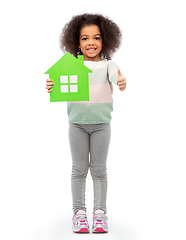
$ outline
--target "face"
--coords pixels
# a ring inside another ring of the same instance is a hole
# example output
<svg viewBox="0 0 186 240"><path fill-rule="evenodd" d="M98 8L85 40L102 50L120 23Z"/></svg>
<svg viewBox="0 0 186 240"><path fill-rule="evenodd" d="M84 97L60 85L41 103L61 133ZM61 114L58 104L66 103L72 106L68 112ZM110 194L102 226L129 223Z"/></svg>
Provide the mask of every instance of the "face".
<svg viewBox="0 0 186 240"><path fill-rule="evenodd" d="M81 29L80 33L80 37L79 41L80 45L78 46L81 50L84 56L84 61L101 61L100 55L99 55L102 49L102 38L100 30L98 26L96 25L86 25Z"/></svg>

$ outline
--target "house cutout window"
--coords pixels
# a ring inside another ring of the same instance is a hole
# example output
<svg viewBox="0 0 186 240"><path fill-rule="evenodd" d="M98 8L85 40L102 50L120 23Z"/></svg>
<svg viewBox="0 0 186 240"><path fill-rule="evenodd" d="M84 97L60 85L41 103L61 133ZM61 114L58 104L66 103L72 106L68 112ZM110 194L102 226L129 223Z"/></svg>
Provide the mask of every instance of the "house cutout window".
<svg viewBox="0 0 186 240"><path fill-rule="evenodd" d="M61 83L60 87L61 93L74 92L78 92L78 84L77 86L78 79L77 75L72 75L68 76L60 76L60 85Z"/></svg>

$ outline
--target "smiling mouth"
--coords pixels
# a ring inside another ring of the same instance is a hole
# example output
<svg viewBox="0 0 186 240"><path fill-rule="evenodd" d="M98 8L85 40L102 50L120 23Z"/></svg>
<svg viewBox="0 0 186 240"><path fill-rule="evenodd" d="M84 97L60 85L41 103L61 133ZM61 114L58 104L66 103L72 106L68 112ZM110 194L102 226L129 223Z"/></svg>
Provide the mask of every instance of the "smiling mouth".
<svg viewBox="0 0 186 240"><path fill-rule="evenodd" d="M91 48L87 49L88 51L92 52L96 50L98 48Z"/></svg>

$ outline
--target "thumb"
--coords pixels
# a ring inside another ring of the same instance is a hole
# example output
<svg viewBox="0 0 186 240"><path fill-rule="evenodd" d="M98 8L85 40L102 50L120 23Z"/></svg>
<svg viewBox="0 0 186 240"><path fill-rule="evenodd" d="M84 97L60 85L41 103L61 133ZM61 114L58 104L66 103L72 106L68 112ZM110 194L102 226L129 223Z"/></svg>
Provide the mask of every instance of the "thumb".
<svg viewBox="0 0 186 240"><path fill-rule="evenodd" d="M121 72L119 68L118 71L118 76L121 76Z"/></svg>

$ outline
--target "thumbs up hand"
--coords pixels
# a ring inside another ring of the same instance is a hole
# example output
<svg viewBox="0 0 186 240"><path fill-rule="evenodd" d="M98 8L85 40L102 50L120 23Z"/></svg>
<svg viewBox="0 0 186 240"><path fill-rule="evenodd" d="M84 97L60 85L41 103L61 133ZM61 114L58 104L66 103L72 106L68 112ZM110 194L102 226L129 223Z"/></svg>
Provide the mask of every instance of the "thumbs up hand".
<svg viewBox="0 0 186 240"><path fill-rule="evenodd" d="M120 69L118 69L118 85L120 90L123 91L125 90L126 86L126 80L122 75L120 71Z"/></svg>

